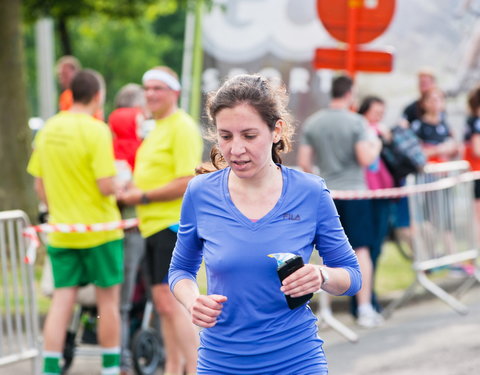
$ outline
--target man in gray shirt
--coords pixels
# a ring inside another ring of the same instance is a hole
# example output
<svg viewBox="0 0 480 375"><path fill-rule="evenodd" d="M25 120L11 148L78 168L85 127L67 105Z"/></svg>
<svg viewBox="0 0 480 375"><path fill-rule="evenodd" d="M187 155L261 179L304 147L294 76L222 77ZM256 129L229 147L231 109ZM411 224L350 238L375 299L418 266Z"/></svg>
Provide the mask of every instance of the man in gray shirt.
<svg viewBox="0 0 480 375"><path fill-rule="evenodd" d="M319 111L308 118L304 125L298 157L298 165L306 172L312 172L314 164L318 167L329 188L335 190L366 190L366 183L363 169L374 163L379 156L381 148L381 143L377 136L369 131L363 117L348 110L353 102L353 80L346 76L338 76L332 83L332 98L329 108ZM363 281L362 288L357 295L358 308L357 310L358 324L365 327L374 327L382 323L381 317L373 308L371 304L372 292L372 265L369 250L373 240L373 224L370 200L334 200L346 234L358 257Z"/></svg>

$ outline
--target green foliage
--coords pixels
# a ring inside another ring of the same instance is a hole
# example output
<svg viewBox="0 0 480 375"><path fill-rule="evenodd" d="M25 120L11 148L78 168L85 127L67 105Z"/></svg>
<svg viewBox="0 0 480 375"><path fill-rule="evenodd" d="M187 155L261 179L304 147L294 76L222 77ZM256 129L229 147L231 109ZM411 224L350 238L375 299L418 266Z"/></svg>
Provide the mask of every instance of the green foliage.
<svg viewBox="0 0 480 375"><path fill-rule="evenodd" d="M194 7L197 0L91 0L23 0L23 9L24 19L28 22L33 22L42 17L51 17L57 20L62 19L67 19L91 16L95 14L99 14L107 16L113 19L138 19L146 16L147 19L152 20L161 15L170 13L179 9L185 10ZM213 5L215 0L202 0L209 10Z"/></svg>
<svg viewBox="0 0 480 375"><path fill-rule="evenodd" d="M23 0L23 6L24 16L27 21L34 21L41 17L48 16L58 20L62 18L83 17L89 16L96 13L106 15L112 18L127 18L131 19L140 17L148 6L159 2L156 0L117 0L113 1L109 0L78 0L74 1L68 0ZM173 0L163 0L162 3L169 3Z"/></svg>
<svg viewBox="0 0 480 375"><path fill-rule="evenodd" d="M121 87L130 82L141 83L141 77L146 70L156 65L168 65L180 74L182 61L185 20L185 9L180 9L175 6L165 7L155 9L148 15L154 19L149 19L145 16L139 19L113 19L108 16L97 14L87 18L75 18L70 21L70 33L75 55L81 62L83 67L87 67L99 71L105 78L107 86L106 116L113 108L113 101L116 94ZM24 33L27 61L27 76L29 101L33 116L37 113L37 104L34 33L33 26L26 24ZM57 40L56 45L57 60L62 55L59 46L61 41Z"/></svg>
<svg viewBox="0 0 480 375"><path fill-rule="evenodd" d="M176 12L171 14L165 14L157 17L152 23L153 31L156 35L167 37L168 35L173 42L168 50L163 53L163 60L165 65L169 66L176 71L179 76L181 75L181 71L184 43L184 37L186 14L186 9L182 8L178 8Z"/></svg>
<svg viewBox="0 0 480 375"><path fill-rule="evenodd" d="M130 82L141 83L141 78L144 72L153 66L166 64L174 61L175 52L180 53L176 58L177 62L181 62L181 52L175 46L183 43L183 37L179 40L172 39L167 32L158 34L154 33L151 23L145 20L137 21L113 21L100 16L87 19L75 21L72 34L75 45L76 55L85 67L93 68L103 74L107 84L107 104L106 113L111 111L114 96L122 86ZM180 66L172 66L175 70L179 70Z"/></svg>

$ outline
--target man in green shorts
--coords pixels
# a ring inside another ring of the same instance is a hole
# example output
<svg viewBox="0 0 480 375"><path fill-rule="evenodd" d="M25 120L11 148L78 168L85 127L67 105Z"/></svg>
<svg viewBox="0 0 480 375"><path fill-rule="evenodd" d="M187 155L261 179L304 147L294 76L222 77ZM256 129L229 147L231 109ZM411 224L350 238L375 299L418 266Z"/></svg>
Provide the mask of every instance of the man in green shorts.
<svg viewBox="0 0 480 375"><path fill-rule="evenodd" d="M110 222L120 220L120 214L116 204L114 178L116 174L111 134L106 124L92 117L103 105L105 93L103 80L99 73L89 70L83 70L76 74L71 84L74 104L68 111L63 111L50 119L36 137L34 149L27 171L35 177L35 187L38 195L48 206L51 224L89 224ZM52 265L55 288L49 312L44 325L44 375L60 374L59 362L78 287L90 283L95 284L99 319L97 336L102 349L102 375L119 375L120 343L119 292L123 277L123 234L121 229L95 232L77 233L50 233L48 240L48 252Z"/></svg>

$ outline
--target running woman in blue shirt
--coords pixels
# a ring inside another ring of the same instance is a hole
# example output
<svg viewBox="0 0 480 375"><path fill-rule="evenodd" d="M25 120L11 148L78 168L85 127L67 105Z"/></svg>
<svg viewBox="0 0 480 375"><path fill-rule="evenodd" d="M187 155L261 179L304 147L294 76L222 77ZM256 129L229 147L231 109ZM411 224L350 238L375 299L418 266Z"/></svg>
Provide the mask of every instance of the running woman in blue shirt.
<svg viewBox="0 0 480 375"><path fill-rule="evenodd" d="M328 373L326 360L322 347L323 342L317 335L316 318L306 303L294 309L288 307L285 296L299 297L322 289L334 295L355 295L361 287L361 277L356 257L345 235L329 192L321 178L285 167L281 164L280 153L289 150L293 128L286 108L287 96L284 88L271 85L265 78L257 75L240 75L229 80L208 100L207 109L212 125L217 146L212 149L212 163L219 170L199 175L191 181L184 197L177 243L173 256L169 274L170 287L177 298L190 312L193 323L202 328L197 374L261 375L315 375ZM276 253L292 253L301 256L307 264L314 247L318 250L324 261L324 266L306 264L281 282L277 274L277 263L267 254ZM201 295L195 278L203 258L205 262L208 287L207 295Z"/></svg>

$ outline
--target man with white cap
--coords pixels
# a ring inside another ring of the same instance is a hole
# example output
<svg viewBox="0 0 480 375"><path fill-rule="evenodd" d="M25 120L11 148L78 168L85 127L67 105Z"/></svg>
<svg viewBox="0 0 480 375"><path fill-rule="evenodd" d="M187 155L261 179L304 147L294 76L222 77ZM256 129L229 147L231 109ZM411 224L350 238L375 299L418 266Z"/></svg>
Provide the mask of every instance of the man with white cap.
<svg viewBox="0 0 480 375"><path fill-rule="evenodd" d="M185 309L177 301L168 287L168 271L173 250L176 242L178 225L183 195L190 180L194 175L195 169L201 162L203 144L198 126L192 118L177 106L181 86L175 72L169 68L163 66L150 69L144 74L142 79L148 108L155 122L155 127L144 140L137 153L133 184L128 190L119 195L119 199L128 205L137 205L140 232L146 240L146 263L152 288L153 301L161 319L161 325L166 354L165 375L196 374L198 335Z"/></svg>

